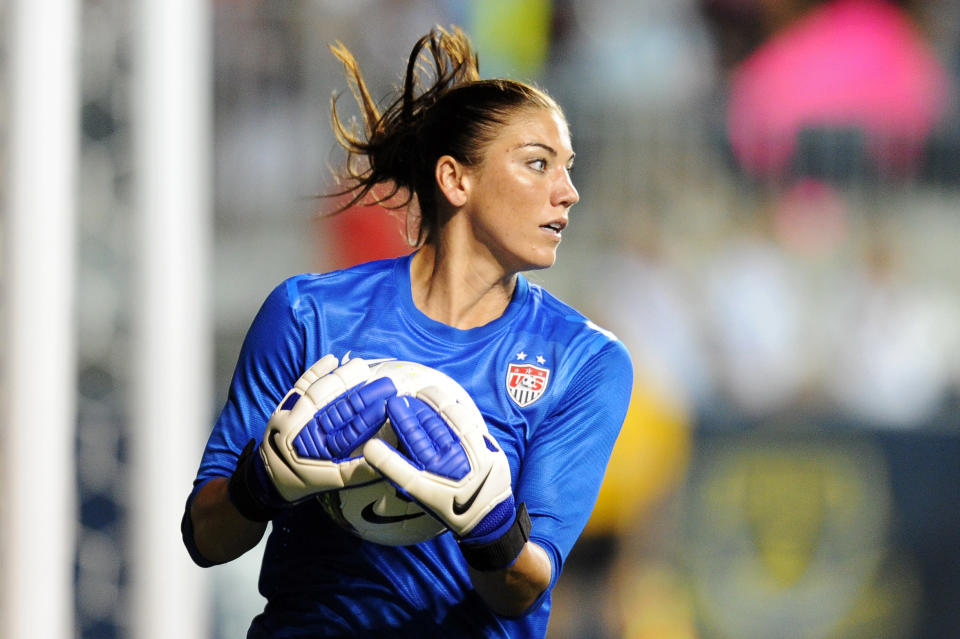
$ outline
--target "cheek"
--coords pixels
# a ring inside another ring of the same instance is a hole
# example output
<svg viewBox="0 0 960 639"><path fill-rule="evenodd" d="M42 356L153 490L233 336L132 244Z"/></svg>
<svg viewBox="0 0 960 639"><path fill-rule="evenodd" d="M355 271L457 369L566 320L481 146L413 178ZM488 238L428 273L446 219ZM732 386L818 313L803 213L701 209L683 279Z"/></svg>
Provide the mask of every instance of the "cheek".
<svg viewBox="0 0 960 639"><path fill-rule="evenodd" d="M482 184L478 185L481 189L477 210L480 224L487 227L486 232L507 241L524 236L528 221L536 220L545 200L549 199L549 195L544 195L542 186L536 179L526 176L520 171L505 170L497 173L487 173Z"/></svg>
<svg viewBox="0 0 960 639"><path fill-rule="evenodd" d="M514 178L501 182L496 186L495 197L498 208L508 211L511 217L516 220L534 215L544 198L539 189L537 184Z"/></svg>

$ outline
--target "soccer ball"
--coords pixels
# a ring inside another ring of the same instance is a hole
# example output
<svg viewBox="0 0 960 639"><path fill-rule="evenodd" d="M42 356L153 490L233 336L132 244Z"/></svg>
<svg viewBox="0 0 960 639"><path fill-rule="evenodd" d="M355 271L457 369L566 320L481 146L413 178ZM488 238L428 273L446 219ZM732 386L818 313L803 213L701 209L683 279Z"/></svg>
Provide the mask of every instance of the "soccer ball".
<svg viewBox="0 0 960 639"><path fill-rule="evenodd" d="M323 493L317 497L326 511L337 524L365 540L385 545L400 546L416 544L430 539L444 532L446 527L417 504L401 494L388 480L382 479L375 483ZM462 403L475 409L472 398L456 381L440 371L416 362L394 360L371 365L372 379L388 377L392 380L400 396L411 395L428 386L438 386ZM398 440L388 419L376 435L396 447ZM359 447L353 454L362 454Z"/></svg>

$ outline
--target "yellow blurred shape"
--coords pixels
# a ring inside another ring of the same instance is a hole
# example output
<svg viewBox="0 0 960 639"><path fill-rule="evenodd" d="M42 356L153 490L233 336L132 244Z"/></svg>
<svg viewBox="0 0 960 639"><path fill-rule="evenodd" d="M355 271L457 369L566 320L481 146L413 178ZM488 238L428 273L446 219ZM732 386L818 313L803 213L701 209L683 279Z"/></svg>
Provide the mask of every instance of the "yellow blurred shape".
<svg viewBox="0 0 960 639"><path fill-rule="evenodd" d="M690 419L685 408L652 386L641 382L635 386L622 430L614 448L595 507L584 534L622 534L635 530L643 513L667 494L683 479L689 462L691 443Z"/></svg>
<svg viewBox="0 0 960 639"><path fill-rule="evenodd" d="M698 639L695 623L695 614L690 594L681 574L669 564L653 560L631 565L631 569L623 572L617 595L623 627L621 638L626 639Z"/></svg>
<svg viewBox="0 0 960 639"><path fill-rule="evenodd" d="M545 63L550 44L552 13L550 0L486 0L480 2L471 3L472 37L477 48L481 72L487 77L504 75L520 79L533 79L539 75Z"/></svg>

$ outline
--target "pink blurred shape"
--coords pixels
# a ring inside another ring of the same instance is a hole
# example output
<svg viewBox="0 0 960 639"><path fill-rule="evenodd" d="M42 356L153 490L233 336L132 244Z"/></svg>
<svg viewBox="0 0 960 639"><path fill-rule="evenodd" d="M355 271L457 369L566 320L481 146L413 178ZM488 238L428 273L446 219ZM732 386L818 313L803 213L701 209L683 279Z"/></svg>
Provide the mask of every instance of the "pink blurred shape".
<svg viewBox="0 0 960 639"><path fill-rule="evenodd" d="M945 110L950 78L909 18L902 10L881 0L838 0L817 8L761 45L733 74L728 108L728 133L735 156L746 171L757 176L781 175L790 167L796 148L798 132L808 127L855 128L863 132L869 156L878 168L890 172L905 172L915 167L924 143Z"/></svg>

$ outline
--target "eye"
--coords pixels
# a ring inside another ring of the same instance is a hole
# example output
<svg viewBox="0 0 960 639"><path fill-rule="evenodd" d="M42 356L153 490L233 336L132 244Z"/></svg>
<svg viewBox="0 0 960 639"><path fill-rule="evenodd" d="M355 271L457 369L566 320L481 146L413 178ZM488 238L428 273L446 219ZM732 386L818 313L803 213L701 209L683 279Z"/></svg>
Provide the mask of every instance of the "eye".
<svg viewBox="0 0 960 639"><path fill-rule="evenodd" d="M546 169L547 163L545 159L541 158L537 158L532 160L528 162L528 166L539 172L544 172Z"/></svg>

